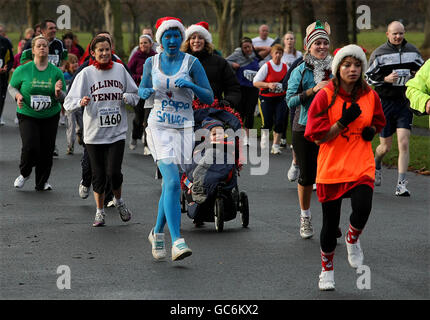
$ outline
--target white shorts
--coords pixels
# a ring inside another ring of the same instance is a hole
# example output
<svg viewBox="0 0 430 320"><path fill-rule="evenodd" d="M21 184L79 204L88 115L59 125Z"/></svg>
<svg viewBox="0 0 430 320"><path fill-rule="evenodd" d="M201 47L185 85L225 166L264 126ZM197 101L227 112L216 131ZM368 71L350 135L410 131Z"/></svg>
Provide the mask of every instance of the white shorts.
<svg viewBox="0 0 430 320"><path fill-rule="evenodd" d="M194 145L194 132L192 127L184 129L169 128L150 126L146 127L147 140L148 146L155 161L162 160L170 160L176 164L180 165L192 163L192 156Z"/></svg>

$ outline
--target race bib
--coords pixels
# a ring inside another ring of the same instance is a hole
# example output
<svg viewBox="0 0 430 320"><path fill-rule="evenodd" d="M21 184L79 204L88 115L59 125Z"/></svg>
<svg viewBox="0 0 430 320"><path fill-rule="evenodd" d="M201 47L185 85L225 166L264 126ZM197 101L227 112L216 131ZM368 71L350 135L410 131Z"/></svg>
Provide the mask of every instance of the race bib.
<svg viewBox="0 0 430 320"><path fill-rule="evenodd" d="M101 128L114 127L118 126L121 121L120 107L118 106L116 107L104 107L99 109L98 114L99 127Z"/></svg>
<svg viewBox="0 0 430 320"><path fill-rule="evenodd" d="M243 75L248 81L252 82L254 78L257 73L257 71L251 70L245 70L243 71Z"/></svg>
<svg viewBox="0 0 430 320"><path fill-rule="evenodd" d="M3 59L0 59L0 68L4 67L3 66Z"/></svg>
<svg viewBox="0 0 430 320"><path fill-rule="evenodd" d="M411 77L410 69L395 69L397 70L392 70L397 73L399 77L398 77L397 81L393 83L393 86L404 86L406 83Z"/></svg>
<svg viewBox="0 0 430 320"><path fill-rule="evenodd" d="M58 66L59 64L59 55L48 55L48 62L52 63L54 66Z"/></svg>
<svg viewBox="0 0 430 320"><path fill-rule="evenodd" d="M47 109L51 107L51 98L50 96L32 95L31 98L31 108L35 110L35 111L39 111Z"/></svg>

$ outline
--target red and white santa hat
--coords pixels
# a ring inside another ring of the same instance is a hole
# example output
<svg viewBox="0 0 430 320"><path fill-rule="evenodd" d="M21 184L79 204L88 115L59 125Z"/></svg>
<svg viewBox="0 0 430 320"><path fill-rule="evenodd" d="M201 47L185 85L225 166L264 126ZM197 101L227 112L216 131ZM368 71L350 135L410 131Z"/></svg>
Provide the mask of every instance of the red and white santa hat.
<svg viewBox="0 0 430 320"><path fill-rule="evenodd" d="M206 21L202 21L192 25L188 28L187 27L186 33L185 40L187 40L196 32L202 35L206 42L211 43L212 43L212 36L210 32L209 31L209 25Z"/></svg>
<svg viewBox="0 0 430 320"><path fill-rule="evenodd" d="M181 33L183 39L185 39L185 28L182 22L179 18L171 17L164 17L157 20L156 25L157 30L156 33L156 41L161 44L161 38L164 32L172 28L178 28Z"/></svg>
<svg viewBox="0 0 430 320"><path fill-rule="evenodd" d="M333 76L334 74L335 76L338 70L339 66L339 65L344 58L350 56L351 56L361 61L362 67L362 73L367 71L367 62L366 53L365 55L366 50L363 48L359 46L354 44L350 44L339 49L339 48L334 51L334 57L332 61L332 65L331 67Z"/></svg>

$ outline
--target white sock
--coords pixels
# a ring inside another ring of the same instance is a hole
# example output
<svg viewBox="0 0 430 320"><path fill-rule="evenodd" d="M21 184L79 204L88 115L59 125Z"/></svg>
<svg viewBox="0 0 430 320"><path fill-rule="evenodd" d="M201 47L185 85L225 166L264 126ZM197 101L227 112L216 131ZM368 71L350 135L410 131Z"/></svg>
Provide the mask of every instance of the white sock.
<svg viewBox="0 0 430 320"><path fill-rule="evenodd" d="M113 197L113 201L115 206L123 203L124 202L121 196L120 200L119 198L118 200L116 197Z"/></svg>
<svg viewBox="0 0 430 320"><path fill-rule="evenodd" d="M99 213L104 214L104 208L100 209L101 208L97 208L97 213Z"/></svg>
<svg viewBox="0 0 430 320"><path fill-rule="evenodd" d="M303 217L307 217L311 218L311 213L310 209L305 210L301 209L301 216Z"/></svg>

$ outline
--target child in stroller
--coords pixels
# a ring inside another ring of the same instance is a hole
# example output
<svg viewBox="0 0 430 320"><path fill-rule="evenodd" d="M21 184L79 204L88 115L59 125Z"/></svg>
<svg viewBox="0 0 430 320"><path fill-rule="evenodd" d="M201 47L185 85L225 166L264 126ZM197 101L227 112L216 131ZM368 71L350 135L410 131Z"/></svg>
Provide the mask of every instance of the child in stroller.
<svg viewBox="0 0 430 320"><path fill-rule="evenodd" d="M240 158L239 137L233 134L228 135L228 131L235 132L241 128L241 118L228 108L206 107L194 110L195 131L197 140L200 134L204 136L204 140L196 145L193 152L193 163L184 166L185 171L182 178L181 208L194 222L196 226L200 226L207 222L215 222L216 231L221 232L224 226L224 222L235 219L238 211L241 213L242 226L247 228L249 221L249 211L248 198L245 192L239 192L237 180L241 167Z"/></svg>

